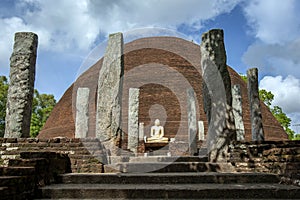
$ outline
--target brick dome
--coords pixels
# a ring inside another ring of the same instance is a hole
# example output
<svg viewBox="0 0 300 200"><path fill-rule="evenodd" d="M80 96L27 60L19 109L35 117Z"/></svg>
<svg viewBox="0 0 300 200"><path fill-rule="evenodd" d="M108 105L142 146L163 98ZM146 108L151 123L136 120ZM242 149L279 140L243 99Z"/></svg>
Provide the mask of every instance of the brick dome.
<svg viewBox="0 0 300 200"><path fill-rule="evenodd" d="M201 55L199 45L193 43L179 38L171 37L150 37L136 40L124 45L124 72L122 102L122 128L126 137L127 129L128 107L128 92L130 87L140 88L140 96L139 121L145 123L145 134L149 134L149 127L152 125L155 118L160 118L165 128L165 136L172 137L187 138L187 120L186 91L190 86L194 89L197 101L197 120L203 120L207 132L207 120L203 109L202 90L202 74L200 65ZM96 105L97 89L99 70L101 69L103 57L78 78L67 90L55 107L38 137L41 138L51 138L59 136L74 138L75 128L74 118L75 113L73 105L75 105L77 87L87 87L90 89L89 110L89 137L95 137ZM284 130L265 105L261 103L262 109L263 123L266 140L287 140L288 137ZM243 107L243 116L246 136L246 140L251 140L251 131L249 105L247 93L247 85L233 69L228 66L232 84L239 84L241 87Z"/></svg>

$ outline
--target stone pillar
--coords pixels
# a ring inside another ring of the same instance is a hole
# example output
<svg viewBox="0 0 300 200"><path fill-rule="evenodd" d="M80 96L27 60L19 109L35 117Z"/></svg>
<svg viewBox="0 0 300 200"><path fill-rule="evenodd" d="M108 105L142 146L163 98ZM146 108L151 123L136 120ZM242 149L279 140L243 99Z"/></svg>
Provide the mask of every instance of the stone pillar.
<svg viewBox="0 0 300 200"><path fill-rule="evenodd" d="M252 139L254 141L264 141L264 134L263 127L261 110L260 103L258 85L258 69L256 68L252 68L247 71L248 87L248 93L250 108L251 121Z"/></svg>
<svg viewBox="0 0 300 200"><path fill-rule="evenodd" d="M138 121L139 101L139 89L137 88L130 88L129 91L129 97L128 116L128 149L136 153L137 151L139 139L139 125Z"/></svg>
<svg viewBox="0 0 300 200"><path fill-rule="evenodd" d="M144 123L142 122L140 123L139 124L139 141L143 141L144 139L144 135L145 137L144 132Z"/></svg>
<svg viewBox="0 0 300 200"><path fill-rule="evenodd" d="M19 32L15 34L15 41L12 54L10 60L10 85L8 91L7 99L6 118L5 133L4 137L11 138L30 137L30 126L32 110L32 103L34 90L35 72L36 59L37 53L38 37L36 34L29 32Z"/></svg>
<svg viewBox="0 0 300 200"><path fill-rule="evenodd" d="M78 88L77 92L76 105L76 111L75 130L75 138L85 138L88 136L89 126L88 127L89 119L89 112L88 114L89 108L89 95L90 91L89 88Z"/></svg>
<svg viewBox="0 0 300 200"><path fill-rule="evenodd" d="M232 96L233 100L232 103L234 119L235 120L236 132L237 141L241 141L245 140L245 133L243 120L242 103L242 99L240 85L234 85L232 88Z"/></svg>
<svg viewBox="0 0 300 200"><path fill-rule="evenodd" d="M209 123L207 140L208 152L209 158L211 162L226 161L228 156L228 146L231 140L236 139L236 134L232 109L232 105L231 82L226 62L226 55L224 43L224 37L223 30L214 29L202 35L201 52L201 62L203 82L203 96L204 108Z"/></svg>
<svg viewBox="0 0 300 200"><path fill-rule="evenodd" d="M204 141L205 139L204 124L204 122L202 121L198 121L198 132L199 136L198 136L200 141Z"/></svg>
<svg viewBox="0 0 300 200"><path fill-rule="evenodd" d="M113 146L113 143L117 143L116 139L120 137L121 131L121 116L122 84L122 77L124 73L123 58L123 37L122 33L109 34L108 46L107 45L102 66L99 75L98 84L97 99L96 122L96 137L102 142L111 141L110 145Z"/></svg>
<svg viewBox="0 0 300 200"><path fill-rule="evenodd" d="M189 152L192 156L197 153L197 143L196 139L197 129L196 110L196 100L194 92L195 91L191 88L187 90L187 103L188 109L187 107L188 115L188 132L189 148Z"/></svg>

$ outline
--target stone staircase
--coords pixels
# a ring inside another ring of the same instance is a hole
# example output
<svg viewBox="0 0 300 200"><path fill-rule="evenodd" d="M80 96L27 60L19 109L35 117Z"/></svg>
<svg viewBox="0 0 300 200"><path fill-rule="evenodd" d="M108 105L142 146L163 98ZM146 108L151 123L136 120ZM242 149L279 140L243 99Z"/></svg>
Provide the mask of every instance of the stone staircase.
<svg viewBox="0 0 300 200"><path fill-rule="evenodd" d="M13 199L31 199L34 197L35 183L35 168L33 167L0 167L0 195L1 193L0 199L8 199L6 200Z"/></svg>
<svg viewBox="0 0 300 200"><path fill-rule="evenodd" d="M290 185L278 184L283 181L281 176L253 171L248 173L242 172L233 160L229 163L210 163L206 157L206 148L199 149L199 156L171 156L165 152L158 151L148 155L131 153L126 151L119 156L112 156L102 148L98 140L92 139L79 140L75 139L52 139L48 140L30 139L0 139L0 167L0 199L30 199L34 198L47 199L237 199L300 199L300 188ZM273 151L284 159L291 154L298 154L294 147L288 150L284 149L280 153L276 147ZM231 152L232 159L237 159L238 155L243 156L238 147L233 149L237 151ZM259 155L267 155L266 159L270 160L271 150L259 152ZM298 166L297 157L291 161L295 161L294 166ZM103 166L102 161L109 164ZM293 174L299 171L293 169ZM230 163L235 163L234 168ZM246 151L254 155L250 150ZM62 174L71 171L73 173ZM273 164L279 162L274 160Z"/></svg>
<svg viewBox="0 0 300 200"><path fill-rule="evenodd" d="M39 189L39 199L234 199L238 198L243 199L300 199L300 188L295 186L279 184L280 180L278 176L273 174L255 173L242 173L228 172L233 170L228 163L221 164L207 162L207 157L176 157L152 156L148 157L112 158L114 167L111 173L94 174L80 173L74 173L59 175L57 184L49 185ZM117 170L124 172L135 172L133 173L121 173Z"/></svg>
<svg viewBox="0 0 300 200"><path fill-rule="evenodd" d="M103 173L103 163L107 163L107 156L110 153L106 151L97 139L74 139L60 138L48 139L26 138L0 138L0 166L9 166L9 160L19 159L22 152L36 152L40 151L47 152L45 151L59 153L68 154L71 162L71 166L72 172L79 173Z"/></svg>

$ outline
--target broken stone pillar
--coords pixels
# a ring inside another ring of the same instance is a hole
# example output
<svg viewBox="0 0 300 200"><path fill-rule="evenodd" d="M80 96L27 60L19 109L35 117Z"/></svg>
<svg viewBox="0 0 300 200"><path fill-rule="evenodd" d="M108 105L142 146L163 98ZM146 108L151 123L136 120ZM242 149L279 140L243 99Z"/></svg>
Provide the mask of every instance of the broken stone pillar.
<svg viewBox="0 0 300 200"><path fill-rule="evenodd" d="M204 122L202 121L198 121L198 132L199 136L198 136L200 141L204 141L205 139L204 124Z"/></svg>
<svg viewBox="0 0 300 200"><path fill-rule="evenodd" d="M258 69L256 68L252 68L247 71L248 87L248 95L250 107L251 122L252 140L255 141L264 141L264 134L262 121L262 117L260 103L258 85Z"/></svg>
<svg viewBox="0 0 300 200"><path fill-rule="evenodd" d="M123 58L123 37L122 33L109 34L108 46L107 45L102 66L99 75L98 84L97 99L96 122L96 137L102 142L107 141L111 141L109 149L117 143L116 139L120 137L121 131L121 116L122 84L122 77L124 73Z"/></svg>
<svg viewBox="0 0 300 200"><path fill-rule="evenodd" d="M144 135L145 137L144 132L144 123L142 122L140 123L139 124L139 141L143 141L144 139Z"/></svg>
<svg viewBox="0 0 300 200"><path fill-rule="evenodd" d="M197 152L197 143L196 139L197 129L196 110L196 100L193 88L191 88L187 90L187 103L188 109L187 107L188 115L188 132L189 148L189 152L192 156L196 154Z"/></svg>
<svg viewBox="0 0 300 200"><path fill-rule="evenodd" d="M89 108L89 95L90 91L89 88L78 88L77 92L76 105L76 111L75 130L75 138L85 138L88 136L89 126L88 127L89 119L89 112L88 114Z"/></svg>
<svg viewBox="0 0 300 200"><path fill-rule="evenodd" d="M233 100L232 101L233 113L235 122L236 132L237 141L241 141L245 140L245 133L243 120L242 103L242 99L240 85L234 85L232 88L232 96Z"/></svg>
<svg viewBox="0 0 300 200"><path fill-rule="evenodd" d="M15 34L15 41L12 54L10 60L10 83L8 91L7 100L6 116L5 133L4 137L11 138L30 137L30 126L32 110L32 104L34 89L35 73L35 69L37 53L38 37L35 33L27 32L19 32Z"/></svg>
<svg viewBox="0 0 300 200"><path fill-rule="evenodd" d="M202 35L201 52L201 62L203 82L203 93L204 109L206 113L209 124L207 139L207 143L209 158L211 162L226 161L228 154L228 146L231 140L236 139L236 134L232 109L232 105L231 82L226 62L226 55L224 43L224 37L223 30L218 29L214 29Z"/></svg>
<svg viewBox="0 0 300 200"><path fill-rule="evenodd" d="M130 88L129 91L129 97L128 116L128 149L136 153L137 151L139 139L139 124L138 120L139 102L139 89L137 88Z"/></svg>

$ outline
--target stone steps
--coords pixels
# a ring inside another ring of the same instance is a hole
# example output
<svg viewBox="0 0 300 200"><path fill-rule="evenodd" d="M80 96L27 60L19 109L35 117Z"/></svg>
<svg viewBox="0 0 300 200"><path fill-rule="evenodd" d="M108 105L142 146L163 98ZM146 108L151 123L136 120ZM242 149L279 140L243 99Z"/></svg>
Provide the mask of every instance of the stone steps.
<svg viewBox="0 0 300 200"><path fill-rule="evenodd" d="M27 173L31 171L32 170L22 170L22 168L20 168L20 173L19 171L18 173L16 168L12 169L14 170L6 170L6 172L1 174L0 177L0 199L7 200L5 199L9 200L13 198L14 199L29 199L33 197L35 186L35 177ZM6 175L4 174L16 174L14 175ZM24 175L17 175L19 174L23 174L24 172Z"/></svg>
<svg viewBox="0 0 300 200"><path fill-rule="evenodd" d="M234 168L228 163L219 163L197 162L160 162L138 163L129 163L123 162L125 163L119 163L107 165L104 166L104 169L105 173L117 172L128 173L132 173L155 172L160 173L175 172L230 172L234 171Z"/></svg>
<svg viewBox="0 0 300 200"><path fill-rule="evenodd" d="M72 163L71 168L73 172L88 172L95 173L102 172L99 170L99 166L102 163L100 162L107 163L106 155L110 154L104 149L102 147L97 139L69 139L61 138L42 140L35 138L18 138L20 139L12 138L0 138L0 161L1 166L5 166L12 165L16 166L16 164L9 163L11 159L20 159L20 154L24 152L36 152L40 151L47 152L45 151L67 154L69 155L71 163ZM100 167L101 170L104 167Z"/></svg>
<svg viewBox="0 0 300 200"><path fill-rule="evenodd" d="M71 173L70 166L70 161L66 154L57 154L53 152L24 152L20 153L20 158L9 160L8 167L0 167L0 199L6 200L17 199L33 199L39 186L42 186L56 182L56 178L58 174L67 173Z"/></svg>
<svg viewBox="0 0 300 200"><path fill-rule="evenodd" d="M26 176L31 175L35 173L35 168L33 167L0 167L0 176Z"/></svg>
<svg viewBox="0 0 300 200"><path fill-rule="evenodd" d="M94 174L86 173L79 173L81 174L74 173L64 174L59 176L58 181L59 183L70 184L70 183L75 184L157 184L155 183L164 184L178 184L211 183L222 184L245 183L279 183L279 177L273 174L253 173L223 173L209 172L207 173L134 173L121 173L123 174L115 173Z"/></svg>
<svg viewBox="0 0 300 200"><path fill-rule="evenodd" d="M109 159L110 159L110 163L112 164L124 162L137 163L141 163L168 162L208 162L208 158L207 157L191 156L182 157L176 156L150 156L146 157L142 156L133 157L121 156L110 156Z"/></svg>
<svg viewBox="0 0 300 200"><path fill-rule="evenodd" d="M63 199L95 199L95 197L98 199L214 199L237 199L235 198L264 199L268 198L271 199L287 199L285 198L296 199L300 197L300 188L295 186L281 185L277 183L278 179L275 175L257 174L253 173L249 174L245 173L244 174L228 173L223 174L219 173L150 173L146 174L68 174L61 176L61 183L44 187L40 189L40 198Z"/></svg>
<svg viewBox="0 0 300 200"><path fill-rule="evenodd" d="M77 184L56 184L58 185L46 186L42 191L42 195L46 198L75 198L80 199L97 197L98 199L105 198L121 198L144 199L148 198L157 199L157 198L164 199L194 199L213 198L220 199L233 198L240 199L249 198L256 199L274 198L284 199L282 198L298 199L300 195L299 188L276 184L262 184L258 185L254 184L228 184L224 185L216 184L172 184L174 185L166 184L145 184L141 185L131 184L121 185L123 184L87 184L83 185Z"/></svg>
<svg viewBox="0 0 300 200"><path fill-rule="evenodd" d="M16 185L21 185L25 183L27 178L26 176L0 176L0 187L8 187Z"/></svg>

